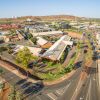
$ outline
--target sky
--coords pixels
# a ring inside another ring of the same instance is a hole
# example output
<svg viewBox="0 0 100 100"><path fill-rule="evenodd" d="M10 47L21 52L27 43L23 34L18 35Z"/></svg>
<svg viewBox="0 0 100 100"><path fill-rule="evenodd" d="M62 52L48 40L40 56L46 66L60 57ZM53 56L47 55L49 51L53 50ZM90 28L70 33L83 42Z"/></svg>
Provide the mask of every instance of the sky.
<svg viewBox="0 0 100 100"><path fill-rule="evenodd" d="M54 15L72 15L85 17L89 17L100 18L100 0L0 0L0 18L3 18L15 16L37 16Z"/></svg>

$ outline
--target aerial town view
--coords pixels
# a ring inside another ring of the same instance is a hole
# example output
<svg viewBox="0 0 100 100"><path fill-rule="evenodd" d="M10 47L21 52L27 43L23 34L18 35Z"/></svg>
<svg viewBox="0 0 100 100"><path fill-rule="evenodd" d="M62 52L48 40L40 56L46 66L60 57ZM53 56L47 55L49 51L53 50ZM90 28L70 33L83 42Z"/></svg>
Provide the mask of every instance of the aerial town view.
<svg viewBox="0 0 100 100"><path fill-rule="evenodd" d="M100 12L100 0L1 0L0 3L0 100L100 100Z"/></svg>

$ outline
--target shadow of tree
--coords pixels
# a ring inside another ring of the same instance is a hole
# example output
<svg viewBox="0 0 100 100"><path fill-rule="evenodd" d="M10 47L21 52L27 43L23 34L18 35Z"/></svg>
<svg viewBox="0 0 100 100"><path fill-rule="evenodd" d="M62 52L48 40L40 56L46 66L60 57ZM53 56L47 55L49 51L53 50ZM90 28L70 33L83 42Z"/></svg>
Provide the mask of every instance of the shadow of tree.
<svg viewBox="0 0 100 100"><path fill-rule="evenodd" d="M20 87L24 88L29 86L33 83L30 82L28 82L24 84Z"/></svg>
<svg viewBox="0 0 100 100"><path fill-rule="evenodd" d="M22 79L15 84L18 85L23 84L26 80L27 79Z"/></svg>

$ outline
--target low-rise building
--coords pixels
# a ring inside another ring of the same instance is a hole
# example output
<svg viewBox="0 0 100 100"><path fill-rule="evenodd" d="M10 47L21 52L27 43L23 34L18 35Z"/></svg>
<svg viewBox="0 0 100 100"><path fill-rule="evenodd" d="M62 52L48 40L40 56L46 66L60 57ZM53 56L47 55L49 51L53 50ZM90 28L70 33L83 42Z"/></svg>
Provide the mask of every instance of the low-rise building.
<svg viewBox="0 0 100 100"><path fill-rule="evenodd" d="M43 23L39 24L34 23L33 25L29 25L25 26L25 31L27 31L27 30L31 33L43 32L54 31L55 29L54 28L50 28L47 24L41 24Z"/></svg>
<svg viewBox="0 0 100 100"><path fill-rule="evenodd" d="M47 40L42 38L43 37L37 37L37 44L39 44L41 46L47 43L48 41Z"/></svg>
<svg viewBox="0 0 100 100"><path fill-rule="evenodd" d="M5 39L5 35L8 35L10 33L7 31L1 31L0 34L0 40L4 40L2 41L6 42Z"/></svg>
<svg viewBox="0 0 100 100"><path fill-rule="evenodd" d="M50 48L53 44L51 42L47 42L47 43L41 46L41 48L46 49Z"/></svg>
<svg viewBox="0 0 100 100"><path fill-rule="evenodd" d="M60 60L61 57L67 45L71 45L72 47L73 43L71 40L70 42L71 38L71 37L67 35L65 35L63 36L49 48L42 56L44 58L50 59L54 61Z"/></svg>
<svg viewBox="0 0 100 100"><path fill-rule="evenodd" d="M31 33L33 36L37 36L50 35L59 35L64 33L61 31L50 31L48 32L40 32L34 33L35 32Z"/></svg>
<svg viewBox="0 0 100 100"><path fill-rule="evenodd" d="M34 56L40 56L40 51L41 53L42 48L35 47L25 46L21 45L17 45L14 49L13 51L14 51L13 55L17 53L17 52L25 47L27 47Z"/></svg>
<svg viewBox="0 0 100 100"><path fill-rule="evenodd" d="M37 44L41 46L41 48L42 48L46 49L51 47L52 45L52 43L48 41L47 40L42 38L43 37L37 37L38 41L37 39Z"/></svg>
<svg viewBox="0 0 100 100"><path fill-rule="evenodd" d="M10 29L14 28L12 29L16 29L21 28L21 26L16 24L2 24L1 26L0 24L0 29L5 30Z"/></svg>
<svg viewBox="0 0 100 100"><path fill-rule="evenodd" d="M4 42L16 41L24 39L24 37L19 33L13 34L9 34L9 32L7 31L3 31L5 32L0 32L1 33L0 38L3 38Z"/></svg>

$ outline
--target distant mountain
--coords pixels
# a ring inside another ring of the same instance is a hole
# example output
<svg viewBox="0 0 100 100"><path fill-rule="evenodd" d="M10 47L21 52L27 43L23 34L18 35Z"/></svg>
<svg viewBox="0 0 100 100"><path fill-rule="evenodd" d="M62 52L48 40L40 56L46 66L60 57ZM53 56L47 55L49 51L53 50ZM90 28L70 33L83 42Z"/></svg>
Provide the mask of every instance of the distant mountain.
<svg viewBox="0 0 100 100"><path fill-rule="evenodd" d="M49 16L25 16L14 18L1 18L0 21L2 20L3 21L14 21L15 22L20 21L18 22L27 20L27 18L29 18L33 20L34 21L38 21L39 19L39 21L43 20L43 21L56 20L75 20L77 18L81 18L79 17L78 17L70 15L53 15Z"/></svg>
<svg viewBox="0 0 100 100"><path fill-rule="evenodd" d="M79 17L68 15L52 15L50 16L41 16L31 17L34 18L40 18L42 20L75 20L75 18L79 18Z"/></svg>
<svg viewBox="0 0 100 100"><path fill-rule="evenodd" d="M80 17L69 15L51 15L49 16L23 16L15 18L2 18L0 19L0 23L5 22L6 24L6 22L10 23L14 22L15 23L22 23L22 22L27 20L29 18L33 21L52 21L50 20L54 21L65 20L89 20L90 19L91 21L91 18ZM92 20L94 19L93 17ZM96 19L95 18L95 20L96 20Z"/></svg>

